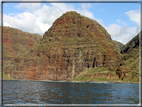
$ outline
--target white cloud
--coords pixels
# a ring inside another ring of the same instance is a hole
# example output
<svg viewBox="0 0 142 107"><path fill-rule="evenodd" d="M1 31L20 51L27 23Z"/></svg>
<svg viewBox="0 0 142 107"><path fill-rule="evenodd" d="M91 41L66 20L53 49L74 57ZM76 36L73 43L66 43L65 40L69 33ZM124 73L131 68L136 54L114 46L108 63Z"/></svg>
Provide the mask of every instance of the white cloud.
<svg viewBox="0 0 142 107"><path fill-rule="evenodd" d="M87 10L88 7L89 9L91 5L87 4L88 5L82 5L82 8L75 9L73 5L71 5L63 3L51 3L51 5L46 5L44 4L43 6L35 4L30 3L30 4L26 6L25 9L31 9L30 11L22 12L24 13L13 14L12 16L4 14L3 17L4 22L4 26L9 26L13 27L29 32L34 33L38 33L42 35L44 34L44 32L48 30L52 25L54 21L64 13L68 11L76 11L82 15L86 16L92 19L94 19L98 22L103 26L104 26L110 35L111 35L112 39L116 40L125 44L126 43L134 37L139 31L140 20L139 11L137 10L132 10L125 13L130 19L131 20L137 24L137 26L135 27L130 27L127 22L123 21L124 20L118 19L116 20L117 24L115 23L110 24L109 26L105 26L103 23L103 21L94 17L93 13ZM20 8L24 8L25 7L22 6L26 4L21 3L23 4L19 5L18 5L20 10Z"/></svg>
<svg viewBox="0 0 142 107"><path fill-rule="evenodd" d="M116 19L116 23L117 21L118 23L123 25L127 25L128 23L123 20L119 19Z"/></svg>
<svg viewBox="0 0 142 107"><path fill-rule="evenodd" d="M10 26L10 24L6 22L4 22L3 25L6 26Z"/></svg>
<svg viewBox="0 0 142 107"><path fill-rule="evenodd" d="M42 35L44 34L44 32L48 30L52 25L54 21L64 13L68 11L74 11L74 10L78 12L82 15L89 17L93 19L95 19L94 18L93 14L86 9L79 9L75 10L74 6L72 5L67 4L63 3L51 3L51 5L45 5L45 4L42 6L36 4L32 4L32 3L27 4L27 7L24 3L20 3L22 4L16 5L16 8L23 9L25 9L30 10L22 13L13 14L12 16L4 14L3 16L4 26L9 26L13 27L29 32L34 33L38 33Z"/></svg>
<svg viewBox="0 0 142 107"><path fill-rule="evenodd" d="M38 9L41 5L41 3L19 3L19 4L14 6L15 8L20 9L24 9L28 11L35 9ZM36 1L40 2L42 0L29 0L32 1ZM20 0L23 1L28 1L26 0Z"/></svg>
<svg viewBox="0 0 142 107"><path fill-rule="evenodd" d="M66 5L63 3L60 5L56 3L52 3L51 6L44 5L38 9L34 9L35 8L39 7L39 5L36 5L31 3L29 4L25 7L25 9L31 9L33 8L33 11L27 11L25 12L12 15L12 16L4 14L3 16L4 18L3 17L3 22L4 26L9 26L13 27L29 32L34 33L38 33L42 35L44 34L44 32L48 30L51 26L54 21L65 12L68 10L69 12L69 10L73 10L72 6L68 5ZM22 3L18 5L17 4L17 9L19 6L19 9L24 7L25 5L26 4Z"/></svg>
<svg viewBox="0 0 142 107"><path fill-rule="evenodd" d="M136 27L129 27L128 25L124 25L122 28L120 25L116 24L112 24L107 27L105 25L105 27L111 36L113 40L116 40L124 44L125 44L129 41L137 34L136 29Z"/></svg>
<svg viewBox="0 0 142 107"><path fill-rule="evenodd" d="M127 15L128 15L128 16L131 20L135 22L139 25L140 23L140 15L139 10L132 10L124 13Z"/></svg>
<svg viewBox="0 0 142 107"><path fill-rule="evenodd" d="M106 26L107 31L112 35L110 36L115 36L119 34L121 27L119 25L115 24L110 24L107 28Z"/></svg>
<svg viewBox="0 0 142 107"><path fill-rule="evenodd" d="M46 27L47 28L51 25L45 24L43 24L40 19L40 18L35 15L28 12L23 12L25 13L18 14L15 16L14 17L10 16L4 14L3 16L4 26L8 26L6 25L13 27L23 30L27 32L36 33L43 34L43 33Z"/></svg>
<svg viewBox="0 0 142 107"><path fill-rule="evenodd" d="M136 31L139 32L140 32L140 11L138 10L132 10L125 13L126 14L127 14L129 18L137 24L137 26Z"/></svg>
<svg viewBox="0 0 142 107"><path fill-rule="evenodd" d="M22 9L20 8L24 9L23 8L25 9L26 7L27 10L36 9L40 7L42 5L39 3L20 3L20 4L15 6L15 8Z"/></svg>
<svg viewBox="0 0 142 107"><path fill-rule="evenodd" d="M141 31L139 31L140 25L140 15L138 10L132 10L124 13L131 19L129 20L131 20L137 24L138 25L134 27L130 27L128 23L123 20L119 19L116 19L116 22L120 23L118 24L111 24L108 26L103 25L111 36L113 40L119 41L120 42L124 44L125 44L129 41ZM118 25L120 24L124 25L122 26Z"/></svg>
<svg viewBox="0 0 142 107"><path fill-rule="evenodd" d="M90 12L86 9L80 9L76 10L77 12L84 16L88 17L92 19L96 19L95 18L92 13L93 12Z"/></svg>
<svg viewBox="0 0 142 107"><path fill-rule="evenodd" d="M41 8L34 11L33 12L34 14L40 17L43 22L43 23L47 23L51 25L52 25L53 22L64 13L67 11L69 11L73 10L73 7L71 5L67 5L60 3L62 4L52 3L51 4L52 6L43 5Z"/></svg>

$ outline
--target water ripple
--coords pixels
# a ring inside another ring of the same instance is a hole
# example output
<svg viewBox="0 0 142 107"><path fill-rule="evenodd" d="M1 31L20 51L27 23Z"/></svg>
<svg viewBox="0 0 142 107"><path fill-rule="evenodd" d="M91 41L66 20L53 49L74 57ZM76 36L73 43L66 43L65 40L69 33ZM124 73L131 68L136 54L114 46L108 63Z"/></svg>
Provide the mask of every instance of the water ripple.
<svg viewBox="0 0 142 107"><path fill-rule="evenodd" d="M27 81L3 81L3 103L6 104L138 104L139 102L139 85L137 84L109 84L83 83L79 83L51 82L45 82Z"/></svg>

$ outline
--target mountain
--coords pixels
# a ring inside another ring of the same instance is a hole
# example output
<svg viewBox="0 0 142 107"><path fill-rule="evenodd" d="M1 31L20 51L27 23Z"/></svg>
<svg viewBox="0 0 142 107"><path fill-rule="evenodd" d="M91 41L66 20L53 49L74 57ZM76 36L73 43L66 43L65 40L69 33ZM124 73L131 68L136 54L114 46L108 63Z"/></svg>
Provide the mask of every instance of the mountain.
<svg viewBox="0 0 142 107"><path fill-rule="evenodd" d="M64 14L56 20L53 24L49 29L49 30L44 33L43 38L37 45L25 53L25 54L15 58L11 64L14 64L9 73L9 69L6 70L7 75L8 74L12 77L16 79L42 80L69 80L73 79L79 75L82 72L87 69L88 70L104 67L104 68L112 71L117 68L119 64L118 59L119 61L122 57L120 53L116 48L108 32L97 22L96 21L80 15L79 13L72 11L71 11Z"/></svg>
<svg viewBox="0 0 142 107"><path fill-rule="evenodd" d="M121 53L128 53L134 49L134 48L139 47L139 34L141 33L138 34L131 40L123 47Z"/></svg>
<svg viewBox="0 0 142 107"><path fill-rule="evenodd" d="M117 41L113 40L113 42L120 53L121 51L124 46L125 45Z"/></svg>
<svg viewBox="0 0 142 107"><path fill-rule="evenodd" d="M22 55L26 52L32 48L36 45L38 44L38 43L42 38L42 36L38 34L34 34L26 32L23 31L15 28L9 27L7 27L3 26L3 30L2 34L3 33L2 37L3 49L3 70L4 72L8 70L11 70L15 65L12 64L12 61L16 58ZM7 79L8 76L4 74Z"/></svg>
<svg viewBox="0 0 142 107"><path fill-rule="evenodd" d="M133 39L132 37L132 41L131 39L126 45L125 44L121 51L122 54L123 52L123 58L122 56L121 62L123 66L123 68L124 66L127 70L125 74L124 80L127 79L127 81L139 81L139 40L142 40L138 38L140 37L139 36L142 32L141 30L141 32L137 34Z"/></svg>
<svg viewBox="0 0 142 107"><path fill-rule="evenodd" d="M38 34L34 34L26 32L24 32L21 30L15 28L9 27L7 27L3 26L3 42L2 40L3 44L3 57L15 57L19 56L26 51L30 49L36 45L37 45L37 44L42 38L42 36Z"/></svg>

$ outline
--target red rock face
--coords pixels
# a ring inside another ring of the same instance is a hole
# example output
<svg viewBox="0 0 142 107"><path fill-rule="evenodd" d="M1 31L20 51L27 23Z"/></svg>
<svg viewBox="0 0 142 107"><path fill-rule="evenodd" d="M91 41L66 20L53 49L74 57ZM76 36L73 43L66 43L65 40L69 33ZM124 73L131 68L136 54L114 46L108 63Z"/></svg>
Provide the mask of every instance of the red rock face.
<svg viewBox="0 0 142 107"><path fill-rule="evenodd" d="M31 48L37 44L40 40L41 39L38 39L42 37L37 38L35 34L26 33L20 30L14 28L8 27L3 27L3 49L5 53L3 54L5 54L12 57L15 56L15 57L19 55L24 52L23 50L27 50ZM35 35L35 39L33 39L34 36L32 35ZM22 50L23 52L21 52Z"/></svg>
<svg viewBox="0 0 142 107"><path fill-rule="evenodd" d="M111 70L115 69L118 65L118 61L121 57L119 53L112 42L111 37L107 32L100 24L95 21L85 17L75 12L68 12L62 16L55 21L50 29L44 33L42 41L40 42L36 48L31 50L28 54L24 56L27 57L32 60L25 60L23 72L24 71L26 72L26 76L22 78L32 79L47 80L70 80L74 78L75 77L86 68L90 69L92 68L101 67L105 67L110 69ZM21 60L19 63L23 62Z"/></svg>
<svg viewBox="0 0 142 107"><path fill-rule="evenodd" d="M119 46L117 45L119 44L115 43L116 46Z"/></svg>
<svg viewBox="0 0 142 107"><path fill-rule="evenodd" d="M3 32L6 36L3 37L3 41L2 41L4 45L3 44L3 48L6 48L7 46L7 49L12 55L13 56L15 57L16 55L14 50L11 45L11 37L9 31L6 29L4 29Z"/></svg>
<svg viewBox="0 0 142 107"><path fill-rule="evenodd" d="M11 38L9 33L8 30L4 29L3 33L7 34L5 35L7 36L3 37L3 43L7 43L5 44L11 45Z"/></svg>
<svg viewBox="0 0 142 107"><path fill-rule="evenodd" d="M23 59L20 59L16 58L22 55L22 54L26 52L34 46L40 41L41 37L40 35L34 34L26 33L20 30L14 28L8 27L3 27L3 33L2 38L3 38L2 42L3 48L3 69L4 73L8 74L10 76L14 77L16 79L26 79L27 77L25 73L25 71L22 71L28 66L22 65L24 63L24 59L21 65L20 62ZM32 38L36 37L35 38L35 39Z"/></svg>

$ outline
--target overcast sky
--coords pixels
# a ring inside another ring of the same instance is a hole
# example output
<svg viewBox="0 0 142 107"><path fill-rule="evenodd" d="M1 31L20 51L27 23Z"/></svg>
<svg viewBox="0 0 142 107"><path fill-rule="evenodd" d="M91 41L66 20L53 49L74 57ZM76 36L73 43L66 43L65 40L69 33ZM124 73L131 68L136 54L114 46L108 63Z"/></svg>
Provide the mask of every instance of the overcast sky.
<svg viewBox="0 0 142 107"><path fill-rule="evenodd" d="M111 36L112 39L120 42L124 44L131 40L135 35L139 33L140 21L140 4L138 3L3 3L3 24L4 26L8 26L20 29L27 32L34 33L38 33L42 35L51 27L53 22L64 13L68 11L76 11L82 15L86 16L99 22L108 32Z"/></svg>

